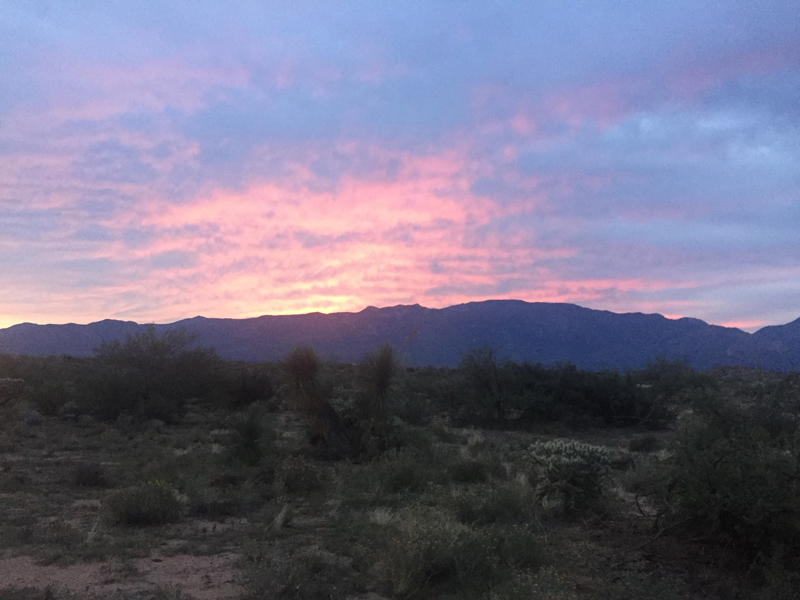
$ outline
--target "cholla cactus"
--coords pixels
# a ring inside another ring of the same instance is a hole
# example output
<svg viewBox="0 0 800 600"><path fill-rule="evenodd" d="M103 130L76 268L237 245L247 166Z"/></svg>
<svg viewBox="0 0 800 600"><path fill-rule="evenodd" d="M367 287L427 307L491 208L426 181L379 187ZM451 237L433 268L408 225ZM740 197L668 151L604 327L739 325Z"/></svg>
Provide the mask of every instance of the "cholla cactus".
<svg viewBox="0 0 800 600"><path fill-rule="evenodd" d="M559 441L537 442L528 448L528 458L534 463L536 470L536 494L544 507L574 514L586 509L602 497L603 483L609 472L610 462L608 450L603 447L574 441Z"/></svg>

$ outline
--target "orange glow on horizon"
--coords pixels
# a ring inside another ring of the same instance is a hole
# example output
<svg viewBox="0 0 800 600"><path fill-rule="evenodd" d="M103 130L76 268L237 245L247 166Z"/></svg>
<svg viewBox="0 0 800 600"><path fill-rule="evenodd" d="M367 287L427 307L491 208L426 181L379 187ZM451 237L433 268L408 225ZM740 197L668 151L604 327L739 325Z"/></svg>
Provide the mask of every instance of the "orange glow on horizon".
<svg viewBox="0 0 800 600"><path fill-rule="evenodd" d="M761 319L755 319L753 320L743 320L725 321L718 324L724 327L738 328L746 331L749 330L754 330L770 325Z"/></svg>

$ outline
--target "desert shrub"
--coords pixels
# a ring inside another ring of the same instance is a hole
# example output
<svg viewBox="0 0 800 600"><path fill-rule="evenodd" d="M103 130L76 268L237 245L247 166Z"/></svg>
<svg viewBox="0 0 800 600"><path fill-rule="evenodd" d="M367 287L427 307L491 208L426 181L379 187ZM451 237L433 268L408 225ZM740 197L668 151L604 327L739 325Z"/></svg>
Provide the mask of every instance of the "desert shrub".
<svg viewBox="0 0 800 600"><path fill-rule="evenodd" d="M413 427L403 424L396 425L385 424L373 426L360 433L358 460L362 462L380 459L385 453L400 452L407 449L419 456L420 460L429 461L433 459L435 454L435 430Z"/></svg>
<svg viewBox="0 0 800 600"><path fill-rule="evenodd" d="M190 515L214 519L229 516L237 516L244 513L246 507L245 499L241 493L234 489L218 489L206 487L194 487L188 491L188 511Z"/></svg>
<svg viewBox="0 0 800 600"><path fill-rule="evenodd" d="M39 413L49 416L57 414L61 406L75 399L75 384L77 376L85 369L86 359L80 359L68 356L55 357L51 356L43 357L26 356L14 357L5 356L4 360L0 359L0 407L8 400L25 398Z"/></svg>
<svg viewBox="0 0 800 600"><path fill-rule="evenodd" d="M386 561L392 593L400 597L429 597L436 588L461 595L478 593L507 578L510 569L536 567L539 563L539 550L532 535L522 528L486 529L474 529L454 521L445 513L426 507L416 506L402 512L398 532L388 545Z"/></svg>
<svg viewBox="0 0 800 600"><path fill-rule="evenodd" d="M485 345L468 351L462 355L458 368L464 380L464 392L463 411L462 416L473 422L481 422L504 421L506 417L508 400L500 365L498 363L495 351L492 347Z"/></svg>
<svg viewBox="0 0 800 600"><path fill-rule="evenodd" d="M498 558L501 566L508 567L513 570L532 570L541 566L544 561L544 555L541 546L528 527L521 524L513 524L495 527L488 529L491 535L492 547Z"/></svg>
<svg viewBox="0 0 800 600"><path fill-rule="evenodd" d="M649 390L657 396L670 399L677 395L688 391L707 390L714 389L716 385L712 377L707 374L699 372L681 360L671 361L664 358L659 358L655 361L647 364L645 368L630 374L639 387Z"/></svg>
<svg viewBox="0 0 800 600"><path fill-rule="evenodd" d="M277 467L275 475L276 480L290 493L306 493L316 491L322 489L325 484L324 472L319 466L300 456L288 456Z"/></svg>
<svg viewBox="0 0 800 600"><path fill-rule="evenodd" d="M72 398L67 381L49 381L39 382L29 390L27 395L38 411L44 415L52 416L58 413L59 409L67 403Z"/></svg>
<svg viewBox="0 0 800 600"><path fill-rule="evenodd" d="M631 439L628 445L629 452L648 453L655 452L661 449L662 445L659 439L653 435L647 435L636 437Z"/></svg>
<svg viewBox="0 0 800 600"><path fill-rule="evenodd" d="M85 408L104 420L115 420L124 412L142 419L157 419L173 423L183 415L186 401L195 398L207 398L215 395L222 384L220 376L221 361L213 350L193 347L196 337L183 329L167 330L160 336L153 325L139 333L128 337L124 342L105 342L99 346L89 367L82 373L79 383L81 400Z"/></svg>
<svg viewBox="0 0 800 600"><path fill-rule="evenodd" d="M543 507L570 514L578 514L598 504L603 492L603 483L609 472L610 464L608 452L605 448L575 441L550 441L534 443L529 447L527 457L535 464L536 494Z"/></svg>
<svg viewBox="0 0 800 600"><path fill-rule="evenodd" d="M271 379L264 365L255 365L230 376L231 381L228 385L228 393L234 407L242 407L247 406L257 401L265 401L270 399L274 396L274 391Z"/></svg>
<svg viewBox="0 0 800 600"><path fill-rule="evenodd" d="M423 426L430 422L432 416L432 404L422 393L407 392L404 396L396 402L394 409L395 416L404 422L417 427Z"/></svg>
<svg viewBox="0 0 800 600"><path fill-rule="evenodd" d="M403 516L405 520L402 528L390 543L387 553L389 577L393 593L401 597L413 597L434 586L449 583L464 583L478 567L490 568L494 565L485 565L478 549L489 547L487 543L466 526L452 522L443 514L427 513L419 510L415 512L407 511Z"/></svg>
<svg viewBox="0 0 800 600"><path fill-rule="evenodd" d="M19 418L21 422L30 427L36 427L41 425L43 421L42 415L36 410L27 409L29 410L22 410L20 413Z"/></svg>
<svg viewBox="0 0 800 600"><path fill-rule="evenodd" d="M283 560L260 559L249 568L244 600L342 600L346 597L353 597L347 593L353 591L347 583L349 571L342 566L326 560L318 553L304 556L293 556Z"/></svg>
<svg viewBox="0 0 800 600"><path fill-rule="evenodd" d="M463 491L454 497L454 513L459 521L466 524L475 524L479 525L528 523L534 515L535 499L531 494L529 488L514 484L505 484L488 490L472 489Z"/></svg>
<svg viewBox="0 0 800 600"><path fill-rule="evenodd" d="M162 480L147 480L140 484L114 493L108 500L108 504L115 522L125 525L160 525L177 521L180 517L182 512L182 505L174 488Z"/></svg>
<svg viewBox="0 0 800 600"><path fill-rule="evenodd" d="M770 431L757 422L746 409L736 407L713 396L708 396L694 406L696 421L684 429L675 445L672 472L672 492L667 517L673 523L680 523L696 537L732 544L751 559L772 556L778 547L793 548L787 559L797 556L800 544L800 436L796 431Z"/></svg>
<svg viewBox="0 0 800 600"><path fill-rule="evenodd" d="M101 464L97 462L82 462L76 466L73 472L73 481L77 486L86 487L96 487L105 488L111 486L110 478L108 474Z"/></svg>
<svg viewBox="0 0 800 600"><path fill-rule="evenodd" d="M576 426L594 425L617 426L644 426L655 429L662 428L674 419L669 406L670 396L653 392L654 386L650 384L641 385L634 374L621 374L609 371L597 372L580 370L570 363L553 367L508 361L499 362L491 348L483 347L468 352L463 356L456 373L457 377L450 382L451 394L440 395L441 406L454 419L464 424L481 425L492 423L503 426L527 426L533 423L561 421Z"/></svg>
<svg viewBox="0 0 800 600"><path fill-rule="evenodd" d="M444 466L440 463L437 457L422 454L412 449L388 452L379 459L374 461L362 469L363 478L362 485L366 485L379 494L415 494L423 491L433 484L445 482L446 475Z"/></svg>
<svg viewBox="0 0 800 600"><path fill-rule="evenodd" d="M670 484L671 478L670 468L664 461L660 461L656 455L637 457L633 468L621 475L620 481L624 489L629 492L641 497L651 497L657 501L665 495Z"/></svg>
<svg viewBox="0 0 800 600"><path fill-rule="evenodd" d="M565 414L562 418L577 423L585 422L602 424L608 426L646 426L653 429L663 428L674 418L665 398L651 394L648 389L637 385L635 378L630 374L624 375L609 371L594 372L579 370L574 365L568 364L556 368L557 378L556 388L553 393L558 405L564 407Z"/></svg>
<svg viewBox="0 0 800 600"><path fill-rule="evenodd" d="M429 484L429 476L425 469L420 468L418 463L407 455L403 454L396 458L383 460L380 466L382 467L380 474L381 480L381 485L384 491L388 493L411 492L420 492Z"/></svg>
<svg viewBox="0 0 800 600"><path fill-rule="evenodd" d="M482 461L475 459L464 459L462 458L451 464L448 470L450 477L454 482L463 483L484 483L488 478L488 472L487 465Z"/></svg>
<svg viewBox="0 0 800 600"><path fill-rule="evenodd" d="M16 377L0 377L0 405L17 399L21 397L25 389L26 384L23 379Z"/></svg>

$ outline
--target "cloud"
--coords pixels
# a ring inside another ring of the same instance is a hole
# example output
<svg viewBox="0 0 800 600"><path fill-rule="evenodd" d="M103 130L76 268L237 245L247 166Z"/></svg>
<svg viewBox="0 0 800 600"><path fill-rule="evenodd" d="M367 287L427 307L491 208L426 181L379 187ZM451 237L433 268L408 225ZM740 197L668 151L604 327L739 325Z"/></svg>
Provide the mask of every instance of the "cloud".
<svg viewBox="0 0 800 600"><path fill-rule="evenodd" d="M461 2L351 3L260 3L238 0L232 3L148 4L148 10L116 3L37 6L13 1L0 17L0 164L0 310L9 325L16 320L92 320L109 316L161 321L190 315L245 316L419 302L436 306L495 297L578 302L613 310L648 310L728 322L762 323L789 320L799 298L796 275L800 188L800 14L791 3L629 2L622 5Z"/></svg>
<svg viewBox="0 0 800 600"><path fill-rule="evenodd" d="M132 146L122 144L116 140L109 140L92 145L87 151L82 159L73 165L74 172L79 179L86 179L98 182L123 183L149 183L157 177L157 173L155 169L142 160L140 151Z"/></svg>

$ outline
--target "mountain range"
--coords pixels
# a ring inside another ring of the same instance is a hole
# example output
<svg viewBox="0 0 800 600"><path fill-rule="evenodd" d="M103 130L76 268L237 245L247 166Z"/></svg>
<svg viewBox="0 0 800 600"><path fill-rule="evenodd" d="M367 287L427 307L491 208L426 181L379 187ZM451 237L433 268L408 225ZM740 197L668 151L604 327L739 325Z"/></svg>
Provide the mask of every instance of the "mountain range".
<svg viewBox="0 0 800 600"><path fill-rule="evenodd" d="M214 348L223 359L261 362L282 360L294 345L312 345L322 356L353 363L384 342L390 341L407 366L455 366L465 351L484 345L494 348L498 357L549 365L568 361L585 370L623 370L640 368L658 358L684 361L698 369L729 365L759 367L783 372L800 368L800 319L784 325L765 327L751 334L739 329L713 325L694 318L669 319L657 314L629 313L620 314L563 303L531 303L515 300L489 300L433 309L411 304L382 308L369 307L357 313L316 313L236 319L196 317L154 327L160 332L181 326L197 334L197 344ZM0 330L0 352L12 354L88 356L103 341L122 340L147 326L128 321L105 320L88 324L39 325L24 323Z"/></svg>

